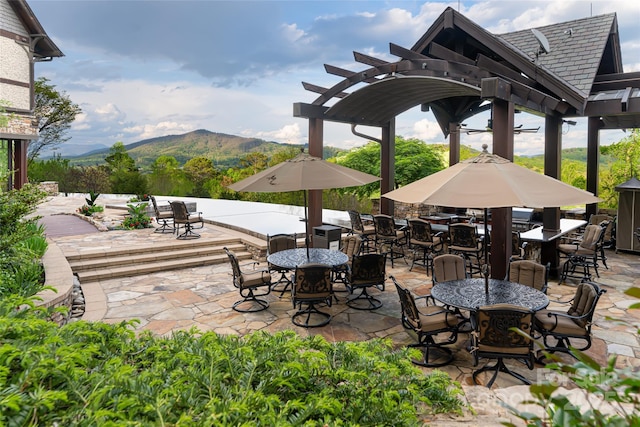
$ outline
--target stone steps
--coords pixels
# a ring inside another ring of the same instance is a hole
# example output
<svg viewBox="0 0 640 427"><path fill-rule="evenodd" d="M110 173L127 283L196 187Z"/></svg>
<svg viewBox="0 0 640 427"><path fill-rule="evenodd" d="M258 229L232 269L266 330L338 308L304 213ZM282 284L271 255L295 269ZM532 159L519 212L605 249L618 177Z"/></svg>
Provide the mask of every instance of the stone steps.
<svg viewBox="0 0 640 427"><path fill-rule="evenodd" d="M67 256L67 260L73 272L77 275L80 282L84 283L115 278L149 274L155 272L225 263L230 262L223 248L227 247L237 255L238 259L243 260L251 259L252 255L239 238L226 238L224 239L203 239L180 241L176 240L166 243L143 246L86 251L80 254Z"/></svg>

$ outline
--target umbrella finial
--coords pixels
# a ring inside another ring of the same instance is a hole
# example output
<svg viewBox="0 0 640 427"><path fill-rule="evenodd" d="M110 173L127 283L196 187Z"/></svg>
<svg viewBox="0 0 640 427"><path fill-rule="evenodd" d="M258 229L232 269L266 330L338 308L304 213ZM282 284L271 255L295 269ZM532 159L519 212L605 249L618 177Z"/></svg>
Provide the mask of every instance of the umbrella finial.
<svg viewBox="0 0 640 427"><path fill-rule="evenodd" d="M482 144L482 149L483 149L482 153L486 153L488 154L487 148L488 150L488 145L486 144Z"/></svg>

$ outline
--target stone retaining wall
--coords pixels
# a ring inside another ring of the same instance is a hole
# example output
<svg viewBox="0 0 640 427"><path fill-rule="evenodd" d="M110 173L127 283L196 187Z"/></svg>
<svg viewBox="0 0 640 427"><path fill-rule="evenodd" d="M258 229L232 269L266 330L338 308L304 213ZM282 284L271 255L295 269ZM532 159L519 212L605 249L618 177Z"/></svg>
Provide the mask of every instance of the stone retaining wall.
<svg viewBox="0 0 640 427"><path fill-rule="evenodd" d="M52 241L48 239L48 247L46 252L42 259L45 272L45 285L54 288L57 292L48 289L36 294L42 301L35 301L36 306L46 308L68 307L68 311L66 314L54 312L51 316L51 320L61 325L66 324L70 317L73 300L73 274L70 266L64 255L58 246Z"/></svg>

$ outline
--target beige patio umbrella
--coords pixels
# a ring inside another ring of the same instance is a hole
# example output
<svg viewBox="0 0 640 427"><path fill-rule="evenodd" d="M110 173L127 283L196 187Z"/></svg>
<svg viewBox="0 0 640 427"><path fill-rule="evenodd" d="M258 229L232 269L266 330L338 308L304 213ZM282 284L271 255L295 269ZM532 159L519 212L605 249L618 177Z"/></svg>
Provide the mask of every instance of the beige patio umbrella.
<svg viewBox="0 0 640 427"><path fill-rule="evenodd" d="M596 203L602 201L591 193L574 187L556 179L530 170L501 157L487 152L487 145L483 145L483 152L476 157L466 160L393 191L381 195L393 200L411 204L427 204L436 206L461 207L484 209L487 218L487 208L516 207L541 208ZM488 254L485 247L485 264L488 260ZM485 234L487 235L485 220Z"/></svg>
<svg viewBox="0 0 640 427"><path fill-rule="evenodd" d="M304 207L306 230L305 242L308 256L309 244L309 233L307 217L307 191L358 186L370 183L381 179L378 177L325 161L321 158L315 157L303 152L294 158L280 163L263 171L228 186L231 190L250 192L275 192L304 191Z"/></svg>

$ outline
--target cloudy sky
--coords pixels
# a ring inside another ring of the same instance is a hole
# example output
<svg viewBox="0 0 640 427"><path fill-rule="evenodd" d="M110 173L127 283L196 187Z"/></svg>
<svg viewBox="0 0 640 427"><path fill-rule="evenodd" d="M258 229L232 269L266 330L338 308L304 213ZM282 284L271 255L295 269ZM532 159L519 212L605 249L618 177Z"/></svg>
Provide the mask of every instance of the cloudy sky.
<svg viewBox="0 0 640 427"><path fill-rule="evenodd" d="M613 12L617 12L624 72L640 71L640 1L582 1L564 0L542 1L469 1L447 2L397 1L266 1L66 0L29 0L29 4L49 35L66 55L49 62L36 64L36 77L44 76L81 106L83 112L72 126L69 144L110 146L119 141L128 144L152 137L184 133L199 129L289 143L307 143L307 120L292 117L294 102L312 102L317 95L302 89L303 81L326 87L336 84L341 79L324 72L323 63L357 71L368 67L354 62L352 52L356 51L391 61L399 60L389 54L389 42L410 48L449 5L492 33L497 34ZM431 143L441 143L445 141L431 113L423 113L417 108L398 116L396 131L399 136L418 138ZM368 141L352 134L348 125L325 123L325 144L345 148L362 145ZM516 154L542 154L544 132L516 136ZM562 147L586 147L586 121L581 120L576 127L567 128ZM463 135L462 143L477 148L491 139L489 134ZM516 123L529 127L544 126L543 119L522 113L516 117ZM626 135L621 131L601 132L601 143L615 142ZM470 127L484 127L488 116L467 121ZM364 133L379 136L379 130L363 128Z"/></svg>

